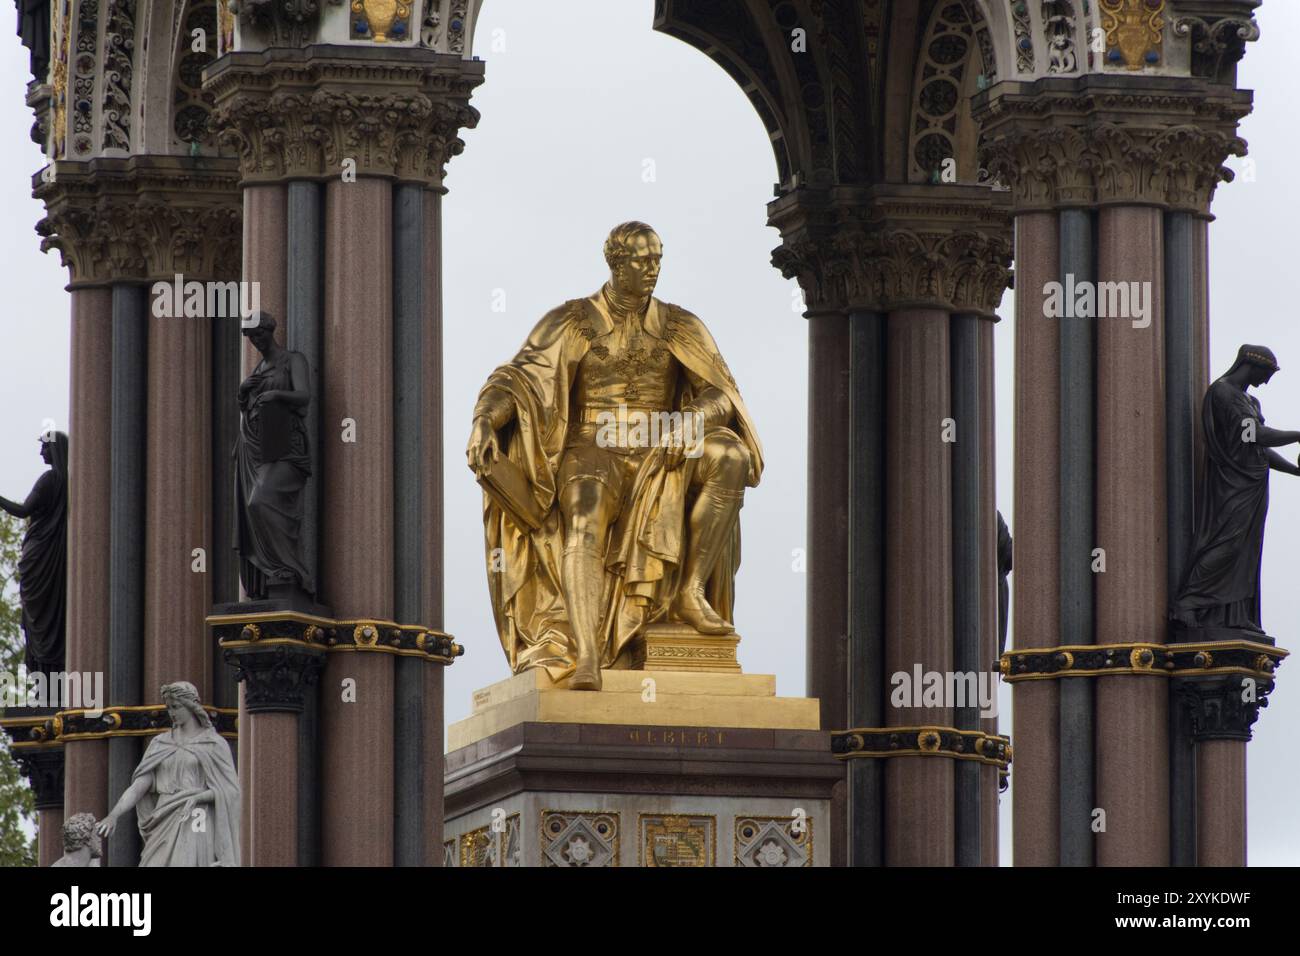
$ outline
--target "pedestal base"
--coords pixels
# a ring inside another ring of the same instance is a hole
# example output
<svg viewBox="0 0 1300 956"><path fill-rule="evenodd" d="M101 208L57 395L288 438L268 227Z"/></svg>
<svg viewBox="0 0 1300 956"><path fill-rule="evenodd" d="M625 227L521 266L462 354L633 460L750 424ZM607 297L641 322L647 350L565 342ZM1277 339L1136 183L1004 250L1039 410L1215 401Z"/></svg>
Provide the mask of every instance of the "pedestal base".
<svg viewBox="0 0 1300 956"><path fill-rule="evenodd" d="M815 730L819 727L818 703L815 699L775 697L775 677L768 675L719 674L645 670L602 670L602 691L568 691L568 679L554 683L543 669L534 668L474 693L472 716L451 725L448 731L448 749L457 750L523 722L676 726L702 726Z"/></svg>
<svg viewBox="0 0 1300 956"><path fill-rule="evenodd" d="M474 693L474 714L450 728L445 770L445 866L829 866L831 791L844 772L830 750L829 734L819 730L819 702L813 699L775 697L775 678L763 675L605 670L602 691L573 691L551 681L544 670L534 669Z"/></svg>

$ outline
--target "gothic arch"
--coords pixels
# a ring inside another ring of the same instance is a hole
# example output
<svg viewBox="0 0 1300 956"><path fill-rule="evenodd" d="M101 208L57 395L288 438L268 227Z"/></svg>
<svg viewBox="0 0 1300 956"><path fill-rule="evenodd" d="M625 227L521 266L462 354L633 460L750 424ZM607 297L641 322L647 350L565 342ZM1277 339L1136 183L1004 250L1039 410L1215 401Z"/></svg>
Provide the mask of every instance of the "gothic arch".
<svg viewBox="0 0 1300 956"><path fill-rule="evenodd" d="M201 91L201 70L218 55L216 0L140 0L139 32L142 46L138 52L141 86L136 95L137 106L136 150L153 154L217 155L217 147L206 131L206 115L211 111L210 100ZM196 27L203 30L205 51L193 51L193 31Z"/></svg>

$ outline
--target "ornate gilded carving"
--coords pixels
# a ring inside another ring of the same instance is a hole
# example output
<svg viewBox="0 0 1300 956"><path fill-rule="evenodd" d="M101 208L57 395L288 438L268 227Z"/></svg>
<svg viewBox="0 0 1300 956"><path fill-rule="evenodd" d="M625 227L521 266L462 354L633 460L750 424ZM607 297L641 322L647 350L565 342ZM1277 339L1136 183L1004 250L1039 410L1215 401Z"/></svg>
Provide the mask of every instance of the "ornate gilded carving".
<svg viewBox="0 0 1300 956"><path fill-rule="evenodd" d="M235 171L231 161L208 160L202 170L180 157L137 157L129 159L101 158L85 163L61 162L54 165L54 180L40 183L33 194L45 202L47 214L35 227L42 240L42 250L59 249L64 265L70 269L72 287L126 279L150 280L170 279L178 272L194 278L231 278L239 275L242 240L242 210Z"/></svg>
<svg viewBox="0 0 1300 956"><path fill-rule="evenodd" d="M1106 32L1107 62L1116 63L1122 61L1128 70L1133 71L1160 63L1163 50L1164 15L1167 0L1098 0L1102 29Z"/></svg>
<svg viewBox="0 0 1300 956"><path fill-rule="evenodd" d="M1008 737L976 731L934 726L900 726L879 728L857 728L831 733L832 752L838 759L883 758L921 756L973 761L1007 770L1013 755Z"/></svg>
<svg viewBox="0 0 1300 956"><path fill-rule="evenodd" d="M360 64L326 58L293 59L267 71L261 54L233 54L223 60L206 84L217 104L211 120L221 142L238 150L244 182L275 182L293 178L326 178L340 175L350 160L357 176L380 176L440 186L448 160L464 149L457 131L477 125L478 112L468 105L470 91L482 80L482 64L457 60L454 65L425 59L408 63L380 62Z"/></svg>
<svg viewBox="0 0 1300 956"><path fill-rule="evenodd" d="M402 0L351 0L352 23L352 35L354 39L368 39L378 43L386 43L391 39L404 40L409 30L410 5Z"/></svg>
<svg viewBox="0 0 1300 956"><path fill-rule="evenodd" d="M1275 668L1289 653L1285 650L1247 641L1218 641L1207 643L1180 642L1163 645L1142 643L1028 649L1004 652L999 662L1001 673L1008 682L1032 680L1103 676L1114 674L1138 674L1179 678L1191 674L1202 676L1209 674L1236 675L1250 678L1261 685L1271 684Z"/></svg>
<svg viewBox="0 0 1300 956"><path fill-rule="evenodd" d="M104 35L104 56L101 147L105 149L131 150L130 134L132 117L131 98L135 31L136 0L109 0L108 17Z"/></svg>
<svg viewBox="0 0 1300 956"><path fill-rule="evenodd" d="M45 136L41 136L37 141L46 150L51 161L63 158L66 149L69 64L69 39L71 28L71 0L59 0L60 6L56 54L53 63L53 74L50 100L52 113L50 124L54 133L47 143Z"/></svg>
<svg viewBox="0 0 1300 956"><path fill-rule="evenodd" d="M711 867L716 865L716 818L710 815L640 814L639 819L640 838L638 845L638 865L646 867Z"/></svg>

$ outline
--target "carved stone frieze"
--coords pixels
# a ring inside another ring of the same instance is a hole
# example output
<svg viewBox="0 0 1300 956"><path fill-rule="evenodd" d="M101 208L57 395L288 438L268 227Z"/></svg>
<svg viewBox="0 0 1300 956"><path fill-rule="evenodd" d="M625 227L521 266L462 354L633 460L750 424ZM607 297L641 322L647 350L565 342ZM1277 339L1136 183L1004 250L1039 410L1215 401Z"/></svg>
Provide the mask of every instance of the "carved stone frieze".
<svg viewBox="0 0 1300 956"><path fill-rule="evenodd" d="M57 162L38 180L33 194L45 203L47 214L35 227L42 240L42 251L57 249L70 272L72 288L123 280L153 281L172 278L177 272L196 279L230 279L239 276L242 244L242 206L234 160L196 160L180 157L135 157L130 159L100 158L87 162Z"/></svg>
<svg viewBox="0 0 1300 956"><path fill-rule="evenodd" d="M357 176L383 177L440 187L447 162L464 149L458 131L477 124L478 112L468 104L471 91L483 78L482 63L412 48L388 50L312 47L305 49L228 55L206 73L205 88L217 102L211 121L221 142L238 150L243 183L265 183L299 179L326 179L352 172Z"/></svg>
<svg viewBox="0 0 1300 956"><path fill-rule="evenodd" d="M1250 93L1211 87L1195 80L1156 80L1121 88L1095 77L1006 85L996 95L977 98L974 111L982 127L981 163L994 179L1010 189L1016 212L1075 206L1139 204L1207 214L1217 183L1232 180L1232 172L1223 164L1229 156L1245 156L1246 144L1235 132L1239 121L1250 110Z"/></svg>
<svg viewBox="0 0 1300 956"><path fill-rule="evenodd" d="M769 222L781 230L784 244L773 252L772 261L784 276L800 282L808 312L861 310L886 312L907 308L931 308L993 316L1010 279L1012 240L1010 213L1003 195L979 186L918 186L839 191L833 197L795 193L769 205Z"/></svg>

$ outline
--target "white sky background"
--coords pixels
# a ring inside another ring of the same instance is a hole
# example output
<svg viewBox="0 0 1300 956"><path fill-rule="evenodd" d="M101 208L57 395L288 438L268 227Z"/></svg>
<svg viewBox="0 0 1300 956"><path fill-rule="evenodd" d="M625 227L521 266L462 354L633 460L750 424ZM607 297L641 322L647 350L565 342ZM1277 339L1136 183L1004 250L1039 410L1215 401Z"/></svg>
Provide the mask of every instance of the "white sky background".
<svg viewBox="0 0 1300 956"><path fill-rule="evenodd" d="M494 366L510 357L546 309L597 289L607 276L600 245L612 224L643 219L658 229L666 249L658 296L699 313L716 337L758 425L768 459L762 485L746 495L736 617L745 671L777 674L780 695L804 694L805 576L792 570L792 551L805 545L807 329L792 303L795 286L768 264L778 233L764 224L776 168L765 130L738 86L704 54L652 30L650 0L567 0L561 7L520 0L488 0L479 20L474 53L487 61L487 79L472 100L483 115L478 129L464 133L466 151L450 163L444 209L446 528L446 627L468 650L447 673L446 718L449 723L468 715L472 690L509 676L488 608L479 490L463 461L475 393ZM1273 0L1256 12L1263 38L1248 47L1239 85L1256 90L1255 111L1241 126L1256 165L1254 181L1220 187L1211 234L1212 374L1224 373L1242 342L1266 344L1277 352L1283 371L1258 392L1270 426L1300 429L1300 331L1295 329L1293 236L1300 205L1292 167L1300 142L1294 119L1293 54L1284 39L1300 30L1300 6ZM22 499L42 471L36 438L45 417L67 422L69 300L57 254L42 255L32 227L44 213L30 195L30 177L45 161L27 135L34 118L24 104L28 60L6 18L0 20L0 126L9 145L0 155L0 275L10 303L0 353L0 495ZM1300 864L1300 818L1295 809L1294 731L1300 712L1293 665L1281 667L1278 693L1260 719L1249 752L1250 862L1255 865ZM1264 562L1264 625L1284 646L1295 645L1300 592L1292 583L1292 543L1300 539L1300 478L1274 476ZM997 332L998 502L1012 526L1012 296L1006 295ZM1010 792L1002 797L1002 862L1010 862ZM1001 692L1003 733L1011 729L1009 687ZM504 293L505 312L492 311L497 289ZM646 160L654 161L655 181L643 181Z"/></svg>

